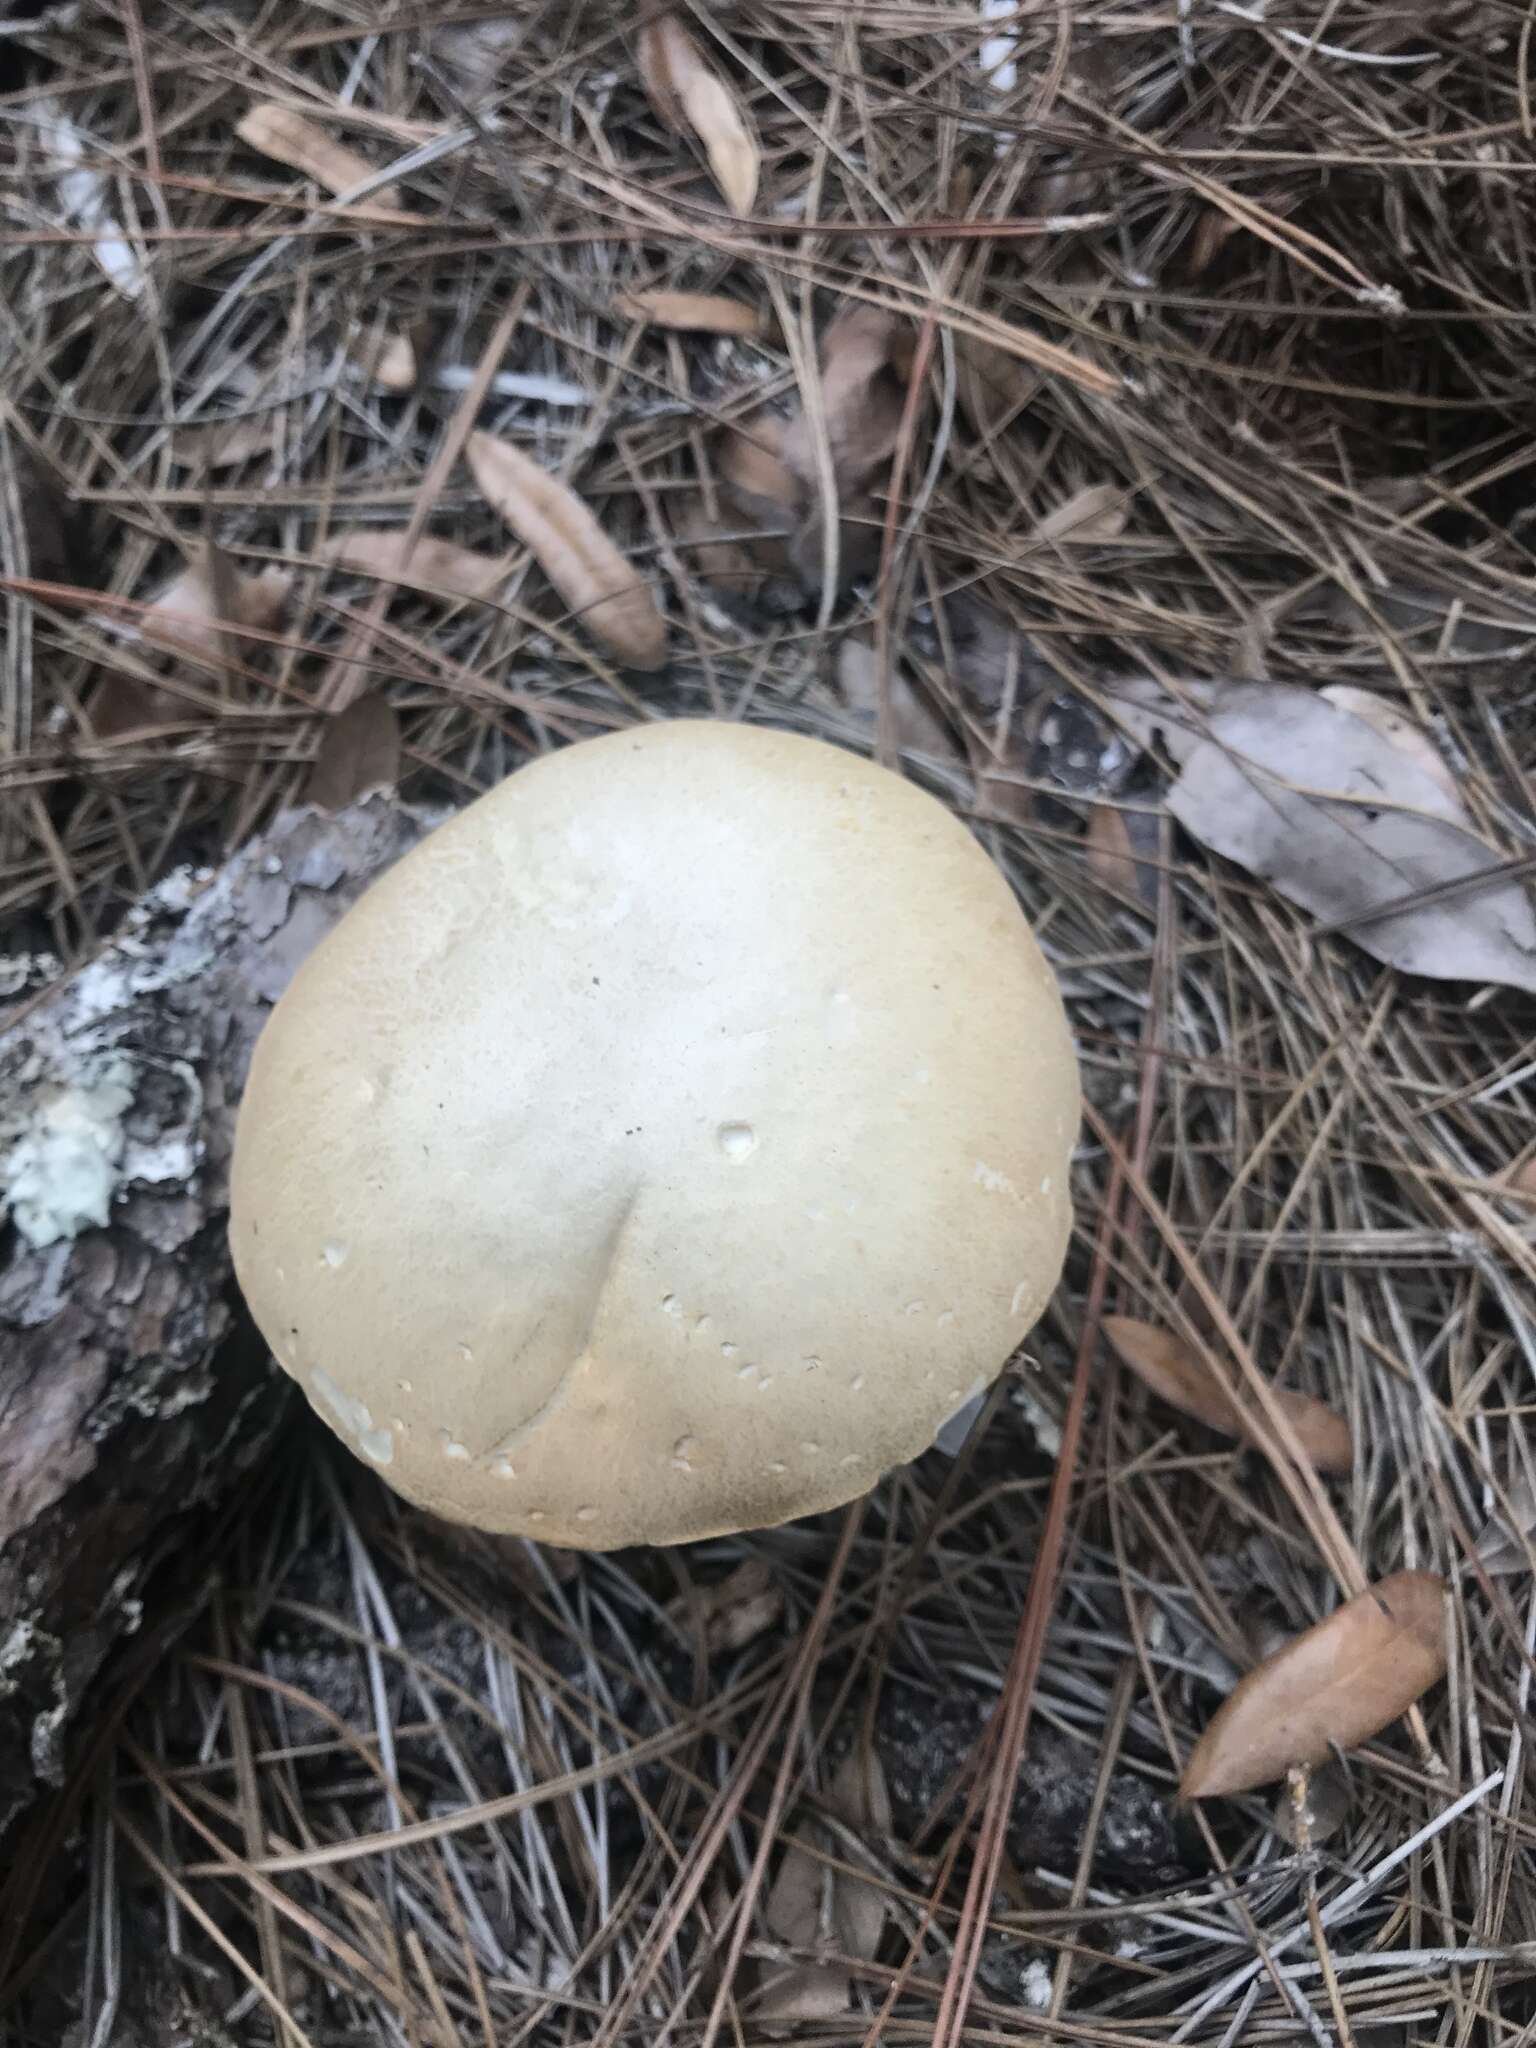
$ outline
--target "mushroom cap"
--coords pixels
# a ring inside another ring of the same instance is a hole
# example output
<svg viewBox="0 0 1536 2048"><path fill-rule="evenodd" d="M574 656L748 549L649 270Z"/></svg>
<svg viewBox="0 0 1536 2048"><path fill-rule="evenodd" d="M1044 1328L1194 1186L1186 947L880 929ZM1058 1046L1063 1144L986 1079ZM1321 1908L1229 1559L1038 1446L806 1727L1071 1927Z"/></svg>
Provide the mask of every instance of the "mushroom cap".
<svg viewBox="0 0 1536 2048"><path fill-rule="evenodd" d="M949 1413L990 1380L1033 1325L1058 1280L1071 1223L1067 1168L1080 1114L1076 1063L1056 984L1004 879L960 821L913 784L829 743L737 724L677 720L624 731L540 757L444 825L376 883L307 959L260 1036L240 1113L232 1172L231 1240L238 1278L259 1326L320 1414L403 1495L452 1520L588 1548L667 1543L773 1524L843 1503L928 1446Z"/></svg>

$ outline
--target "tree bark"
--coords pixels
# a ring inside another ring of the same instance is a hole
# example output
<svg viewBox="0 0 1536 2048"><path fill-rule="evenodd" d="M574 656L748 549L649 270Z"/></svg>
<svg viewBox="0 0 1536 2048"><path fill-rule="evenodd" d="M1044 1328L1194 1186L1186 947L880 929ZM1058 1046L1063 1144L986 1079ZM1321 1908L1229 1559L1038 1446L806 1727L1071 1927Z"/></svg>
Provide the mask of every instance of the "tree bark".
<svg viewBox="0 0 1536 2048"><path fill-rule="evenodd" d="M146 1581L205 1511L264 1455L282 1420L288 1384L258 1342L230 1343L239 1321L226 1240L226 1188L235 1112L252 1047L267 1013L307 952L371 881L439 820L378 795L334 817L311 809L288 813L216 874L179 870L136 905L117 940L81 972L51 986L47 961L0 959L0 1001L12 999L0 1040L0 1834L41 1788L61 1783L67 1727L112 1646L138 1626Z"/></svg>

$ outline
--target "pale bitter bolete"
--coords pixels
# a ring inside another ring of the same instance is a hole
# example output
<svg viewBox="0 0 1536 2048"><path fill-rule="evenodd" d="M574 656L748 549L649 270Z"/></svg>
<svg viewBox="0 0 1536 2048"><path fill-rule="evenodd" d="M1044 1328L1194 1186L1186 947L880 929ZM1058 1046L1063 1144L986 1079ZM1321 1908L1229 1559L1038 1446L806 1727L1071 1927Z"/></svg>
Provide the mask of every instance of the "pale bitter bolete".
<svg viewBox="0 0 1536 2048"><path fill-rule="evenodd" d="M588 1547L671 1542L775 1523L845 1502L930 1444L947 1415L992 1378L1034 1323L1058 1279L1070 1224L1068 1168L1079 1116L1077 1068L1057 988L1005 881L961 823L913 784L828 743L735 724L685 721L638 727L543 756L443 826L371 888L305 963L260 1037L241 1110L233 1169L231 1237L238 1277L261 1329L324 1417L404 1495L462 1523Z"/></svg>

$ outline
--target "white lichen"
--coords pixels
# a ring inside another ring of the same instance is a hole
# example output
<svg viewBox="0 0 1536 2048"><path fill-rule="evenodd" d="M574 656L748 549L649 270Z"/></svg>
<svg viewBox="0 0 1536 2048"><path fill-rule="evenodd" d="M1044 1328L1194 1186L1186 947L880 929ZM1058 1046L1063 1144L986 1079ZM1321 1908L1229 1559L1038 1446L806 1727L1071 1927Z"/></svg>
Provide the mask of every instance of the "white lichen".
<svg viewBox="0 0 1536 2048"><path fill-rule="evenodd" d="M1026 1963L1021 1975L1020 1988L1024 2002L1033 2009L1043 2012L1049 2008L1052 1996L1052 1973L1046 1962L1040 1959L1032 1959Z"/></svg>
<svg viewBox="0 0 1536 2048"><path fill-rule="evenodd" d="M9 1216L28 1243L39 1249L79 1235L87 1227L105 1227L118 1183L126 1141L122 1118L134 1099L132 1062L119 1051L82 1067L72 1082L51 1092L32 1106L0 1162L0 1218Z"/></svg>

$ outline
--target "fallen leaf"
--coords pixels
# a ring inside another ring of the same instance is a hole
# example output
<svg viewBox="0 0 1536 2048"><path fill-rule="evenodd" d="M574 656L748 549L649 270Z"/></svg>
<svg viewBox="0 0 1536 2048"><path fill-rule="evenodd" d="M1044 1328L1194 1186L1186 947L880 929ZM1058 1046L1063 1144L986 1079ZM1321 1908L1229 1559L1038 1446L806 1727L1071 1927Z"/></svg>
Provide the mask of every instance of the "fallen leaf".
<svg viewBox="0 0 1536 2048"><path fill-rule="evenodd" d="M1221 1433L1251 1441L1267 1451L1272 1441L1262 1411L1252 1408L1220 1382L1210 1365L1172 1334L1134 1318L1112 1315L1103 1317L1103 1332L1118 1356L1159 1398ZM1275 1387L1272 1395L1288 1418L1306 1455L1317 1470L1334 1474L1350 1471L1353 1463L1353 1446L1347 1421L1327 1405L1297 1390Z"/></svg>
<svg viewBox="0 0 1536 2048"><path fill-rule="evenodd" d="M1051 541L1081 545L1112 540L1124 532L1127 522L1126 493L1114 485L1103 484L1085 487L1072 494L1035 526L1032 537L1036 542Z"/></svg>
<svg viewBox="0 0 1536 2048"><path fill-rule="evenodd" d="M272 454L278 441L282 420L281 410L276 408L223 422L213 422L177 430L172 441L172 458L182 468L216 470Z"/></svg>
<svg viewBox="0 0 1536 2048"><path fill-rule="evenodd" d="M1117 806L1099 803L1091 805L1088 812L1085 840L1087 866L1097 881L1107 889L1145 901L1146 897L1141 878L1143 871L1135 856L1127 814Z"/></svg>
<svg viewBox="0 0 1536 2048"><path fill-rule="evenodd" d="M776 1940L795 1947L808 1948L816 1946L822 1937L824 1895L831 1876L828 1864L791 1837L785 1848L765 1905L765 1920L769 1932ZM824 1840L824 1832L805 1822L805 1828L818 1842Z"/></svg>
<svg viewBox="0 0 1536 2048"><path fill-rule="evenodd" d="M1024 413L1042 387L1041 373L1017 356L972 335L962 333L955 336L958 399L974 430L989 441Z"/></svg>
<svg viewBox="0 0 1536 2048"><path fill-rule="evenodd" d="M804 593L793 573L788 550L781 535L762 532L743 538L744 519L711 519L699 499L671 507L670 513L682 562L720 606L743 623L756 625L764 619L790 617L804 607Z"/></svg>
<svg viewBox="0 0 1536 2048"><path fill-rule="evenodd" d="M359 696L343 710L328 717L305 787L305 801L331 813L339 812L372 790L398 786L401 761L401 739L397 715L386 699L371 693Z"/></svg>
<svg viewBox="0 0 1536 2048"><path fill-rule="evenodd" d="M419 374L417 351L410 336L405 332L385 332L374 333L354 354L354 359L378 388L397 395L415 390Z"/></svg>
<svg viewBox="0 0 1536 2048"><path fill-rule="evenodd" d="M784 444L788 423L780 414L761 413L746 427L730 430L723 439L718 464L720 480L733 504L749 521L767 531L786 534L803 511L804 491L799 479L784 458Z"/></svg>
<svg viewBox="0 0 1536 2048"><path fill-rule="evenodd" d="M1159 736L1181 771L1166 797L1169 812L1203 845L1239 863L1294 903L1343 929L1365 952L1403 971L1437 979L1504 984L1536 992L1536 919L1519 879L1493 877L1426 902L1412 898L1498 869L1501 859L1476 833L1459 797L1374 725L1304 687L1267 683L1229 685L1215 692L1204 718L1147 685L1116 698L1118 715L1147 745Z"/></svg>
<svg viewBox="0 0 1536 2048"><path fill-rule="evenodd" d="M179 710L169 692L152 687L131 676L108 670L101 677L85 706L86 725L93 740L103 742L131 733L140 734L174 723Z"/></svg>
<svg viewBox="0 0 1536 2048"><path fill-rule="evenodd" d="M1203 275L1220 249L1239 231L1243 224L1218 208L1206 207L1200 215L1188 242L1184 266L1187 277L1197 278Z"/></svg>
<svg viewBox="0 0 1536 2048"><path fill-rule="evenodd" d="M219 546L204 542L194 551L187 567L162 589L139 624L142 637L155 643L217 664L243 652L238 635L227 634L226 626L272 632L279 626L292 581L286 571L271 566L253 575L240 571Z"/></svg>
<svg viewBox="0 0 1536 2048"><path fill-rule="evenodd" d="M720 295L658 289L616 294L612 305L623 316L668 329L711 333L726 336L756 338L764 332L765 324L761 313L744 302Z"/></svg>
<svg viewBox="0 0 1536 2048"><path fill-rule="evenodd" d="M330 137L323 128L306 116L272 102L255 101L237 125L236 135L247 147L301 173L336 196L363 184L375 174L375 167L366 158ZM358 205L386 214L399 212L397 190L386 185Z"/></svg>
<svg viewBox="0 0 1536 2048"><path fill-rule="evenodd" d="M483 431L474 431L468 437L464 452L483 496L540 563L551 583L582 622L625 662L637 668L656 669L666 660L666 627L651 592L573 491L510 443Z"/></svg>
<svg viewBox="0 0 1536 2048"><path fill-rule="evenodd" d="M749 1559L715 1586L698 1589L669 1603L668 1612L684 1629L702 1628L706 1651L710 1655L738 1651L782 1619L784 1608L783 1585L762 1559Z"/></svg>
<svg viewBox="0 0 1536 2048"><path fill-rule="evenodd" d="M641 82L659 119L673 134L693 133L702 144L716 184L731 211L740 217L750 214L756 198L760 171L760 152L743 106L692 33L673 14L665 14L638 30L637 51Z"/></svg>
<svg viewBox="0 0 1536 2048"><path fill-rule="evenodd" d="M874 1956L884 1919L885 1903L878 1887L837 1871L827 1857L847 1860L827 1829L810 1822L806 1831L826 1853L818 1856L792 1838L785 1850L764 1911L769 1931L780 1941L799 1948L814 1947L831 1931L843 1955L866 1960ZM825 1810L859 1835L890 1833L891 1811L883 1767L877 1754L855 1747L836 1770L824 1799ZM875 1916L865 1895L872 1892L880 1905Z"/></svg>
<svg viewBox="0 0 1536 2048"><path fill-rule="evenodd" d="M470 598L485 598L509 574L507 558L470 549L443 538L421 535L407 552L408 528L340 528L330 535L319 552L337 566L431 594Z"/></svg>
<svg viewBox="0 0 1536 2048"><path fill-rule="evenodd" d="M866 487L894 455L906 397L898 365L905 358L906 325L884 309L855 301L838 312L823 334L819 350L821 407L839 497L845 500ZM812 497L819 491L818 436L804 410L785 427L782 457Z"/></svg>
<svg viewBox="0 0 1536 2048"><path fill-rule="evenodd" d="M856 1741L835 1773L827 1793L826 1807L833 1815L864 1838L889 1836L892 1825L891 1805L883 1766L877 1752ZM879 1947L887 1912L886 1894L876 1883L839 1872L834 1875L832 1909L833 1931L840 1953L857 1960L873 1960Z"/></svg>
<svg viewBox="0 0 1536 2048"><path fill-rule="evenodd" d="M959 761L959 752L942 721L923 702L900 662L892 662L889 675L891 736L897 749L933 756L944 761ZM880 730L881 690L879 666L874 645L860 637L845 636L838 652L838 680L847 708L874 734Z"/></svg>
<svg viewBox="0 0 1536 2048"><path fill-rule="evenodd" d="M1184 1799L1224 1796L1268 1783L1294 1765L1322 1764L1337 1749L1347 1750L1369 1740L1405 1712L1446 1670L1443 1624L1446 1585L1436 1573L1405 1570L1377 1583L1301 1634L1243 1678L1201 1736L1187 1763L1180 1788Z"/></svg>
<svg viewBox="0 0 1536 2048"><path fill-rule="evenodd" d="M1457 817L1464 815L1462 798L1455 776L1428 733L1387 699L1375 693L1349 685L1328 685L1319 693L1324 699L1368 723L1392 744L1406 753L1446 793Z"/></svg>
<svg viewBox="0 0 1536 2048"><path fill-rule="evenodd" d="M754 2018L765 2024L831 2017L846 2012L851 1999L851 1979L848 1972L829 1964L805 1963L765 1972L762 1988L753 2005Z"/></svg>

